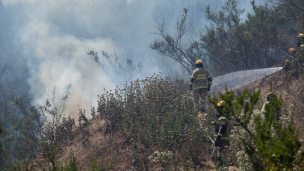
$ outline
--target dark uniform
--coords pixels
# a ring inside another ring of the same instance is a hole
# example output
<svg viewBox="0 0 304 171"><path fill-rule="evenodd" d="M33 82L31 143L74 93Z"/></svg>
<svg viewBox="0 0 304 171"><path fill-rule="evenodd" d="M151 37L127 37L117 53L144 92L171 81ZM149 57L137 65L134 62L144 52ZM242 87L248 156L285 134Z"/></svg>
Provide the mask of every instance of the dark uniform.
<svg viewBox="0 0 304 171"><path fill-rule="evenodd" d="M291 75L295 75L297 70L296 69L294 66L294 55L296 52L295 48L290 48L289 53L290 56L288 58L285 62L285 64L283 68L283 69Z"/></svg>
<svg viewBox="0 0 304 171"><path fill-rule="evenodd" d="M215 125L214 134L216 138L214 144L215 147L212 153L212 158L215 163L216 166L219 167L228 167L227 151L228 149L227 148L229 145L229 136L231 132L231 125L230 118L227 116L229 115L225 116L219 114L216 118Z"/></svg>
<svg viewBox="0 0 304 171"><path fill-rule="evenodd" d="M299 48L303 43L304 45L304 34L299 34L297 37L298 41L297 44Z"/></svg>

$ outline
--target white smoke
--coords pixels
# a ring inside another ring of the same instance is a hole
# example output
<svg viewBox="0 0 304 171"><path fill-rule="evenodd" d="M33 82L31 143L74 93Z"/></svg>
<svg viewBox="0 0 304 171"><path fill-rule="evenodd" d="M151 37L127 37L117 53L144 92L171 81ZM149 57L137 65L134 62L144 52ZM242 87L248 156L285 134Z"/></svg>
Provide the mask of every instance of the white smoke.
<svg viewBox="0 0 304 171"><path fill-rule="evenodd" d="M80 40L73 36L60 36L52 35L49 25L43 21L37 19L29 23L21 30L22 34L22 41L27 42L31 42L34 50L32 53L33 55L29 62L31 76L29 81L36 103L44 104L46 96L56 85L57 89L57 99L59 101L65 90L64 87L71 85L71 95L67 105L67 113L75 115L80 108L90 109L90 106L96 106L97 102L97 95L103 93L103 89L114 89L115 85L111 81L108 76L99 69L93 61L89 59L86 53L88 48L89 47L97 50L100 49L111 51L115 48L111 39L84 39Z"/></svg>
<svg viewBox="0 0 304 171"><path fill-rule="evenodd" d="M26 63L29 69L30 76L28 80L33 97L33 104L43 104L47 97L47 93L51 92L54 86L58 87L56 96L59 100L64 95L65 87L71 85L71 94L67 104L67 108L66 113L75 117L75 115L80 108L84 108L88 110L91 106L96 106L97 95L104 93L103 89L114 89L116 86L110 76L98 67L96 63L87 55L88 49L93 49L100 54L105 51L112 55L116 52L123 65L127 59L132 59L136 66L138 61L143 61L144 71L141 73L134 74L134 77L144 78L153 74L161 70L160 68L169 68L161 63L160 63L156 53L149 48L150 44L156 37L149 32L155 30L154 26L156 25L154 18L164 19L172 23L170 30L174 29L176 21L181 15L184 7L189 8L189 21L193 26L189 34L195 36L198 28L208 23L203 14L202 8L212 2L211 0L206 1L192 0L194 1L174 0L154 0L152 1L144 0L30 0L0 0L11 15L20 14L14 18L15 40L21 48L19 49L21 56L26 58ZM180 71L180 65L169 62L170 67L176 71ZM243 6L250 9L250 4L248 3ZM225 0L221 0L219 4L224 4ZM213 3L213 6L220 6Z"/></svg>

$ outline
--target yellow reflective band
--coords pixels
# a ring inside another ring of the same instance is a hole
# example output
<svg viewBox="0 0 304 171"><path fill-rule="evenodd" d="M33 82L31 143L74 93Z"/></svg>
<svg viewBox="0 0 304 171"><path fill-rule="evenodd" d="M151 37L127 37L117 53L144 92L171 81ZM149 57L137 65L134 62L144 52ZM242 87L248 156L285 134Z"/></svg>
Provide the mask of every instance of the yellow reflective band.
<svg viewBox="0 0 304 171"><path fill-rule="evenodd" d="M196 80L206 79L206 74L197 74Z"/></svg>
<svg viewBox="0 0 304 171"><path fill-rule="evenodd" d="M192 82L188 83L191 85L194 83Z"/></svg>
<svg viewBox="0 0 304 171"><path fill-rule="evenodd" d="M266 109L263 108L261 111L262 112L266 112Z"/></svg>
<svg viewBox="0 0 304 171"><path fill-rule="evenodd" d="M227 119L227 118L223 116L219 118L218 121L222 120L223 119Z"/></svg>
<svg viewBox="0 0 304 171"><path fill-rule="evenodd" d="M206 78L210 78L211 76L210 75Z"/></svg>
<svg viewBox="0 0 304 171"><path fill-rule="evenodd" d="M196 80L199 80L206 79L206 77L197 77Z"/></svg>
<svg viewBox="0 0 304 171"><path fill-rule="evenodd" d="M198 74L197 77L206 77L206 74Z"/></svg>
<svg viewBox="0 0 304 171"><path fill-rule="evenodd" d="M209 88L206 86L198 86L200 87L195 87L194 90L202 88Z"/></svg>
<svg viewBox="0 0 304 171"><path fill-rule="evenodd" d="M222 136L224 134L218 133L218 136Z"/></svg>
<svg viewBox="0 0 304 171"><path fill-rule="evenodd" d="M192 76L190 77L196 79L196 77Z"/></svg>
<svg viewBox="0 0 304 171"><path fill-rule="evenodd" d="M212 84L212 82L208 82L208 84Z"/></svg>
<svg viewBox="0 0 304 171"><path fill-rule="evenodd" d="M228 137L221 137L221 140L230 140L230 138Z"/></svg>

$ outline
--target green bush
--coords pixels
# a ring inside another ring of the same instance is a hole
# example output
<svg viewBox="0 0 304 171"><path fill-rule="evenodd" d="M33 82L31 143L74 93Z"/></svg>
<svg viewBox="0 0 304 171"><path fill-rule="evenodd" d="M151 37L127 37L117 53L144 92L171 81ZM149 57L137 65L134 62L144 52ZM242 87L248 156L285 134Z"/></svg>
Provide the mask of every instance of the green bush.
<svg viewBox="0 0 304 171"><path fill-rule="evenodd" d="M115 162L116 164L117 158L115 154L111 157L111 158L109 163L105 164L100 157L93 156L92 159L91 166L91 170L94 171L105 171L111 169L115 168L114 167Z"/></svg>
<svg viewBox="0 0 304 171"><path fill-rule="evenodd" d="M280 121L275 121L274 118L276 112L280 110L283 103L283 101L281 97L277 100L266 105L266 112L264 113L254 110L260 99L260 89L255 92L250 92L249 89L245 89L242 93L240 91L236 97L233 91L227 91L224 93L219 93L219 98L215 96L213 98L209 97L209 100L217 109L216 104L220 98L226 102L227 111L230 111L232 123L235 123L231 137L232 144L230 147L231 156L235 156L233 159L237 161L240 170L291 170L296 167L299 170L303 170L304 151L300 150L301 143L298 139L299 134L294 125L293 124L293 117L289 115L284 114ZM242 146L239 145L241 141Z"/></svg>
<svg viewBox="0 0 304 171"><path fill-rule="evenodd" d="M78 165L77 161L72 150L70 150L70 153L69 160L65 162L65 166L62 166L61 162L60 164L59 162L59 166L58 170L61 171L80 171L80 169Z"/></svg>
<svg viewBox="0 0 304 171"><path fill-rule="evenodd" d="M200 121L197 117L198 111L194 108L191 93L184 90L182 84L172 83L162 78L161 75L153 75L152 77L141 80L132 81L130 86L127 82L124 89L115 89L114 93L111 91L99 96L98 107L98 111L102 118L106 119L108 133L114 133L121 129L123 135L127 139L125 143L128 145L135 144L136 147L139 144L143 144L145 148L149 148L153 147L159 149L159 151L171 151L180 153L184 161L191 160L195 164L199 164L199 158L210 144L208 138L209 132L202 129L200 125ZM212 129L205 129L210 131Z"/></svg>

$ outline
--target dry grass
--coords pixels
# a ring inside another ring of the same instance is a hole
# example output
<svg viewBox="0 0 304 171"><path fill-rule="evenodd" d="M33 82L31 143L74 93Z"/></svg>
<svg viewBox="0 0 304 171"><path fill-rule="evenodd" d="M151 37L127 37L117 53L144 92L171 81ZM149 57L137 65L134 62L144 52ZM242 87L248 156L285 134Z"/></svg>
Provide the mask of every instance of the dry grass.
<svg viewBox="0 0 304 171"><path fill-rule="evenodd" d="M79 166L81 170L89 170L93 155L94 156L101 156L104 163L108 163L115 153L117 160L113 170L129 170L133 169L138 170L158 170L162 167L157 163L147 159L154 152L159 150L157 146L153 144L147 149L142 143L137 143L136 150L131 146L128 139L122 135L122 131L120 127L116 127L112 131L108 131L111 127L112 122L101 117L103 115L97 114L97 117L87 122L87 125L82 127L82 130L78 127L73 132L75 138L67 144L64 144L58 156L59 161L65 161L69 158L70 150L72 149L78 162ZM291 105L295 105L296 108L295 123L297 127L302 128L302 123L304 106L303 105L304 90L300 91L304 83L303 79L289 76L282 70L272 75L273 86L273 90L277 95L282 94L284 102L283 109L286 109L289 114L292 110ZM265 101L265 97L269 91L270 76L247 86L254 91L261 85L261 101L257 108L260 109ZM204 166L196 170L211 170L214 168L214 164L210 159L210 151L206 150L202 156L201 154L202 160L201 165ZM211 120L204 114L199 114L201 128L204 130L208 128L206 120ZM183 170L181 166L184 161L180 159L184 158L179 151L175 151L173 155L179 159L177 161L179 170ZM140 161L135 167L134 163L134 152ZM299 138L304 139L304 133L301 129ZM37 159L42 162L41 157ZM172 169L174 170L173 164Z"/></svg>

